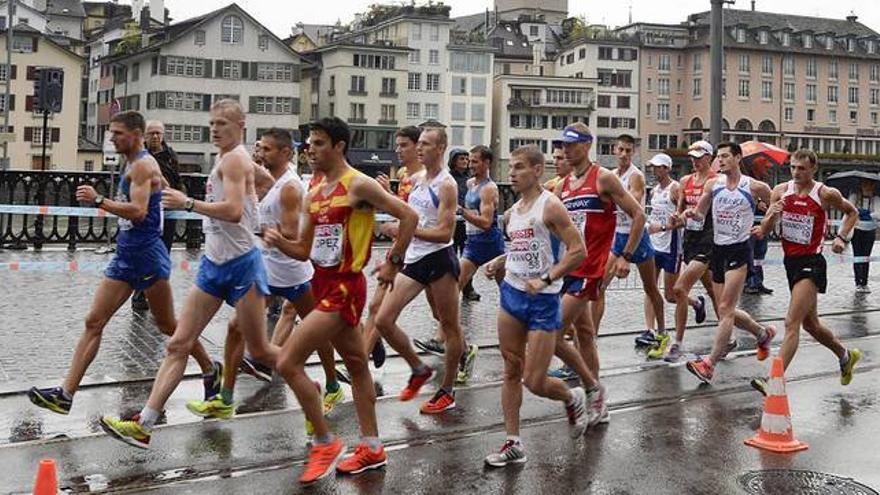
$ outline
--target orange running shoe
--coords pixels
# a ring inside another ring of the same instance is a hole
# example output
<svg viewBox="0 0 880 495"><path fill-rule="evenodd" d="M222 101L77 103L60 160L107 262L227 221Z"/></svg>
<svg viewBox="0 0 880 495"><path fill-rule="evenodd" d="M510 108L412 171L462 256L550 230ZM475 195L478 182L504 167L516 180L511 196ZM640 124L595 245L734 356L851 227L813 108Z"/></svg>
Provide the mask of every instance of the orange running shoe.
<svg viewBox="0 0 880 495"><path fill-rule="evenodd" d="M707 357L699 357L695 360L686 363L687 370L693 374L704 383L710 383L714 374L714 366Z"/></svg>
<svg viewBox="0 0 880 495"><path fill-rule="evenodd" d="M442 389L439 389L432 398L422 404L420 408L421 413L426 414L438 414L449 409L455 408L454 391L453 394L449 394Z"/></svg>
<svg viewBox="0 0 880 495"><path fill-rule="evenodd" d="M309 453L309 459L306 468L299 480L301 484L306 485L314 483L326 476L333 470L337 462L342 456L345 450L342 440L337 437L332 442L325 444L313 444Z"/></svg>
<svg viewBox="0 0 880 495"><path fill-rule="evenodd" d="M377 469L387 464L387 457L384 450L384 446L379 446L377 450L371 450L369 446L365 443L361 443L356 448L353 454L347 457L337 465L337 471L344 474L358 474L367 470L373 469Z"/></svg>
<svg viewBox="0 0 880 495"><path fill-rule="evenodd" d="M765 329L765 337L757 342L757 351L756 356L759 361L762 361L768 358L770 354L770 345L774 338L776 333L774 325L768 325Z"/></svg>
<svg viewBox="0 0 880 495"><path fill-rule="evenodd" d="M421 387L430 379L433 374L433 370L429 366L424 374L417 374L413 373L409 379L407 386L399 393L399 401L408 401L414 398L418 393Z"/></svg>

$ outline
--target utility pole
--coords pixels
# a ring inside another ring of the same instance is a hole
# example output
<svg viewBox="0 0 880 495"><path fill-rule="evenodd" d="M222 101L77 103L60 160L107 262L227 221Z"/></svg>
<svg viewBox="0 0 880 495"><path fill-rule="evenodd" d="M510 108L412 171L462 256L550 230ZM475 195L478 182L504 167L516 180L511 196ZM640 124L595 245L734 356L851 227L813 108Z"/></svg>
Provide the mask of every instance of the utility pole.
<svg viewBox="0 0 880 495"><path fill-rule="evenodd" d="M723 64L723 4L734 2L730 0L711 0L710 47L711 71L710 129L710 140L713 145L717 145L721 141L722 131L722 89L723 80L722 76Z"/></svg>
<svg viewBox="0 0 880 495"><path fill-rule="evenodd" d="M6 106L4 114L4 132L8 131L10 119L10 105L11 91L12 69L12 51L14 32L14 24L15 0L8 0L7 3L8 10L7 15L7 36L6 43L7 59L6 63L7 69L7 77L5 91L5 100ZM3 142L3 155L0 161L0 170L5 170L9 169L8 142Z"/></svg>

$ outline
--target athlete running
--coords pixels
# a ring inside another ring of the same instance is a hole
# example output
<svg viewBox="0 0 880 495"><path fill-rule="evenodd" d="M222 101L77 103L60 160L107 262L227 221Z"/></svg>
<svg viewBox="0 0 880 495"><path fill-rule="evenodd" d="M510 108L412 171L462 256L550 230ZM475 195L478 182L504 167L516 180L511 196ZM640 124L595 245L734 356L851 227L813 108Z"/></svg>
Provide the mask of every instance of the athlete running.
<svg viewBox="0 0 880 495"><path fill-rule="evenodd" d="M96 356L102 339L103 330L110 319L135 290L144 291L157 326L163 334L173 335L176 324L173 306L172 291L169 281L171 266L170 257L162 241L162 209L161 202L163 183L160 167L148 151L143 148L145 124L143 116L139 112L127 111L115 115L110 122L111 139L118 152L126 157L127 166L121 175L117 196L113 201L98 194L93 187L85 185L77 187L76 196L78 201L90 203L103 210L119 217L116 253L107 268L94 296L93 303L85 321L85 328L76 346L68 372L61 386L49 388L30 388L27 396L35 405L60 414L68 414L74 397L88 368ZM205 398L211 397L219 392L222 367L219 363L212 364L210 357L202 346L196 341L190 352L202 369Z"/></svg>
<svg viewBox="0 0 880 495"><path fill-rule="evenodd" d="M769 208L763 222L752 231L759 238L765 237L781 219L782 246L784 254L784 264L791 294L789 306L785 321L785 335L779 352L786 370L798 348L801 327L814 338L837 356L841 372L841 385L847 385L851 382L854 368L861 356L861 351L856 348L846 349L841 342L819 318L817 311L817 293L825 293L827 284L826 260L822 254L823 238L827 223L827 211L833 208L843 213L845 217L831 247L833 252L839 254L844 251L859 217L859 211L835 189L814 180L818 165L817 155L812 150L802 149L793 154L790 165L792 180L775 187L772 192ZM767 380L763 378L754 378L751 383L760 392L767 396Z"/></svg>
<svg viewBox="0 0 880 495"><path fill-rule="evenodd" d="M718 300L718 314L719 320L715 342L710 355L687 362L687 369L706 384L713 378L715 364L727 354L736 318L736 310L747 274L748 262L752 254L749 239L754 221L754 210L757 202L768 202L771 190L767 184L743 175L741 171L742 151L737 143L726 142L718 145L718 155L721 175L706 182L704 191L696 207L685 210L684 218L700 220L705 217L710 207L714 226L713 240L714 244L710 268L712 272L713 289ZM750 322L740 327L753 334L757 341L757 358L761 362L768 357L770 344L775 336L774 326L762 327L749 318Z"/></svg>
<svg viewBox="0 0 880 495"><path fill-rule="evenodd" d="M558 141L553 141L553 151L552 155L554 162L556 173L554 177L545 182L543 187L547 190L551 192L555 191L557 185L571 173L572 169L570 165L565 159L562 143Z"/></svg>
<svg viewBox="0 0 880 495"><path fill-rule="evenodd" d="M505 367L501 395L507 438L501 449L485 458L486 464L496 467L524 463L526 459L525 449L520 439L520 412L523 384L535 395L563 402L571 425L571 437L577 438L584 434L589 422L584 389L579 387L570 390L562 380L547 376L547 370L553 356L558 334L563 326L559 296L564 276L579 266L586 254L582 237L575 228L566 209L554 194L543 189L540 180L543 173L545 157L535 145L516 148L511 154L509 167L511 186L521 197L505 215L505 226L511 242L510 252L486 264L486 274L493 279L502 269L505 274L500 289L500 309L497 319L498 336ZM559 259L560 241L565 246L565 254Z"/></svg>
<svg viewBox="0 0 880 495"><path fill-rule="evenodd" d="M258 228L257 198L255 187L255 175L260 167L255 166L241 142L246 116L236 100L222 99L213 104L210 113L211 139L220 150L206 185L206 201L194 200L180 191L165 189L162 193L162 205L168 208L182 208L204 215L205 250L194 286L190 292L174 334L168 343L166 356L161 365L146 405L135 419L125 420L109 415L102 417L100 424L112 436L137 447L148 449L153 428L168 399L183 377L187 356L197 343L200 335L224 301L234 308L252 356L260 362L274 365L279 349L267 341L264 297L268 294L264 265L254 234Z"/></svg>

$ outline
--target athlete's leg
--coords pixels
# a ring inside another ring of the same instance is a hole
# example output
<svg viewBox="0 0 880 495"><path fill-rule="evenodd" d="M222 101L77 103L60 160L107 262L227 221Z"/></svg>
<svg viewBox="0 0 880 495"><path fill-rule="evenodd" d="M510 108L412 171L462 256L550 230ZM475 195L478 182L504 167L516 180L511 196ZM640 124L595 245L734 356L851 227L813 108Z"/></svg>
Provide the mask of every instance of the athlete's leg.
<svg viewBox="0 0 880 495"><path fill-rule="evenodd" d="M169 281L165 279L157 280L152 286L143 291L149 304L150 310L154 317L157 326L162 333L168 336L172 336L175 330L177 323L174 315L174 311L172 291ZM201 343L197 341L194 345L191 355L197 362L204 374L211 373L214 366L211 358Z"/></svg>
<svg viewBox="0 0 880 495"><path fill-rule="evenodd" d="M778 354L783 358L784 369L786 369L792 360L798 348L800 330L807 316L815 306L817 301L817 288L811 279L801 279L794 286L791 291L790 302L785 320L785 334Z"/></svg>
<svg viewBox="0 0 880 495"><path fill-rule="evenodd" d="M845 358L847 351L839 339L824 323L818 316L816 305L813 305L806 317L803 324L805 330L815 339L821 344L830 350L841 360Z"/></svg>
<svg viewBox="0 0 880 495"><path fill-rule="evenodd" d="M655 326L656 320L654 308L652 302L647 293L644 296L644 312L646 325L646 329L651 330L656 330L658 326ZM655 281L659 281L661 271L664 271L656 267L655 274Z"/></svg>
<svg viewBox="0 0 880 495"><path fill-rule="evenodd" d="M228 391L233 391L237 380L238 368L244 356L245 348L245 342L239 328L237 314L229 320L227 327L227 334L224 346L224 372L222 388Z"/></svg>
<svg viewBox="0 0 880 495"><path fill-rule="evenodd" d="M289 301L284 300L281 307L281 312L273 330L271 342L276 345L282 346L289 336L293 329L298 313L295 307ZM298 315L302 318L305 315Z"/></svg>
<svg viewBox="0 0 880 495"><path fill-rule="evenodd" d="M500 349L504 362L504 377L501 392L501 397L506 433L512 436L519 436L520 416L520 410L522 402L522 384L523 380L527 337L527 329L525 325L502 309L498 311L497 322L497 329Z"/></svg>
<svg viewBox="0 0 880 495"><path fill-rule="evenodd" d="M592 318L593 313L592 307L597 301L590 301L587 308L575 319L574 323L575 331L577 336L579 351L584 362L591 374L598 384L600 364L599 360L597 342L598 328Z"/></svg>
<svg viewBox="0 0 880 495"><path fill-rule="evenodd" d="M675 318L676 342L681 343L683 339L687 322L688 310L688 298L691 290L695 283L707 273L707 265L698 261L693 260L683 269L674 285L673 291L675 299ZM713 291L710 285L710 293ZM714 295L712 298L714 305Z"/></svg>
<svg viewBox="0 0 880 495"><path fill-rule="evenodd" d="M336 333L332 339L333 346L339 353L351 377L353 399L359 423L362 437L378 438L378 428L375 407L376 398L374 385L368 366L368 355L365 350L361 333L355 328L345 327L342 331Z"/></svg>
<svg viewBox="0 0 880 495"><path fill-rule="evenodd" d="M557 331L533 330L528 333L527 339L528 343L523 374L523 383L534 395L564 402L571 398L571 393L566 385L562 380L548 376L547 371L554 353Z"/></svg>
<svg viewBox="0 0 880 495"><path fill-rule="evenodd" d="M605 269L602 284L598 292L598 296L596 300L591 302L590 306L592 322L594 327L594 331L597 332L604 314L605 306L605 293L607 288L614 276L613 269L618 257L612 253L611 253L608 258Z"/></svg>
<svg viewBox="0 0 880 495"><path fill-rule="evenodd" d="M463 337L459 319L459 306L460 298L457 279L450 273L429 284L432 296L431 301L439 317L440 326L446 337L444 358L445 364L442 387L448 391L452 390L458 370L459 364L463 350ZM408 347L410 341L406 340Z"/></svg>
<svg viewBox="0 0 880 495"><path fill-rule="evenodd" d="M92 306L85 320L85 328L75 348L70 366L62 387L66 393L72 395L77 391L85 373L97 354L101 341L103 329L122 304L128 299L132 292L132 287L126 282L104 277L100 282L94 296Z"/></svg>
<svg viewBox="0 0 880 495"><path fill-rule="evenodd" d="M393 288L387 292L375 320L376 326L381 336L409 365L413 370L423 368L424 364L413 349L408 338L396 323L398 318L404 307L408 304L423 290L424 286L403 274L398 274L395 279Z"/></svg>
<svg viewBox="0 0 880 495"><path fill-rule="evenodd" d="M460 263L460 272L458 281L460 290L463 290L466 285L471 282L474 274L477 271L478 267L474 262L467 258L461 258Z"/></svg>
<svg viewBox="0 0 880 495"><path fill-rule="evenodd" d="M589 389L597 386L597 379L585 362L582 354L576 346L580 343L579 339L574 344L564 341L563 332L557 332L555 354L569 367L579 375L584 386ZM565 293L562 298L562 328L575 328L574 323L590 308L586 298L579 298Z"/></svg>
<svg viewBox="0 0 880 495"><path fill-rule="evenodd" d="M709 359L713 365L719 361L726 352L734 327L736 309L747 275L747 265L743 265L735 269L726 271L723 284L715 284L716 295L720 295L719 312L719 322L715 342Z"/></svg>
<svg viewBox="0 0 880 495"><path fill-rule="evenodd" d="M710 299L717 319L719 314L718 303L718 297L715 293L710 270L706 269L703 273L700 279L706 292Z"/></svg>
<svg viewBox="0 0 880 495"><path fill-rule="evenodd" d="M658 331L665 332L665 314L663 298L658 288L657 282L658 278L656 274L657 271L654 259L650 258L637 266L643 285L645 294L652 304L657 324Z"/></svg>
<svg viewBox="0 0 880 495"><path fill-rule="evenodd" d="M325 345L318 347L317 351L325 376L325 380L326 388L331 388L332 384L336 383L335 360L334 350L332 343L328 341ZM298 315L301 319L304 318L314 310L315 302L312 292L309 290L293 301L285 301L285 306L290 306L294 309L293 314ZM290 328L293 329L293 317L291 317ZM285 311L283 306L282 311Z"/></svg>
<svg viewBox="0 0 880 495"><path fill-rule="evenodd" d="M371 299L368 305L368 315L363 325L364 338L366 351L369 354L378 341L380 336L375 324L375 319L378 313L387 291L387 286L378 286L375 290Z"/></svg>

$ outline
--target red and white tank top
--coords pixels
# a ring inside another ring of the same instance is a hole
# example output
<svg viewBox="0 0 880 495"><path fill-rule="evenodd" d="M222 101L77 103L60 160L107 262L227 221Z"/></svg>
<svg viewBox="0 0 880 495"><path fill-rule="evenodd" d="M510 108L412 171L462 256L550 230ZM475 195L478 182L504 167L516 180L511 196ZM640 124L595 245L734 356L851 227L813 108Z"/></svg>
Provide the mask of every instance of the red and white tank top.
<svg viewBox="0 0 880 495"><path fill-rule="evenodd" d="M681 185L686 207L691 208L696 207L704 191L706 181L715 178L717 174L714 172L710 172L705 181L700 184L696 184L696 174L689 175L682 180ZM705 218L712 218L708 213L704 219L687 219L685 227L686 231L703 231L705 226Z"/></svg>
<svg viewBox="0 0 880 495"><path fill-rule="evenodd" d="M782 234L782 245L785 257L803 256L821 253L824 232L826 227L827 215L821 204L819 193L824 184L817 181L807 195L799 195L794 181L789 181L783 197L783 208L781 220Z"/></svg>
<svg viewBox="0 0 880 495"><path fill-rule="evenodd" d="M586 260L570 275L581 278L598 278L603 276L606 263L614 237L616 221L616 210L613 202L603 200L599 194L597 181L600 167L593 164L586 173L586 178L580 186L573 190L573 184L576 179L573 174L564 178L560 194L560 198L568 211L576 228L584 239L588 255Z"/></svg>

